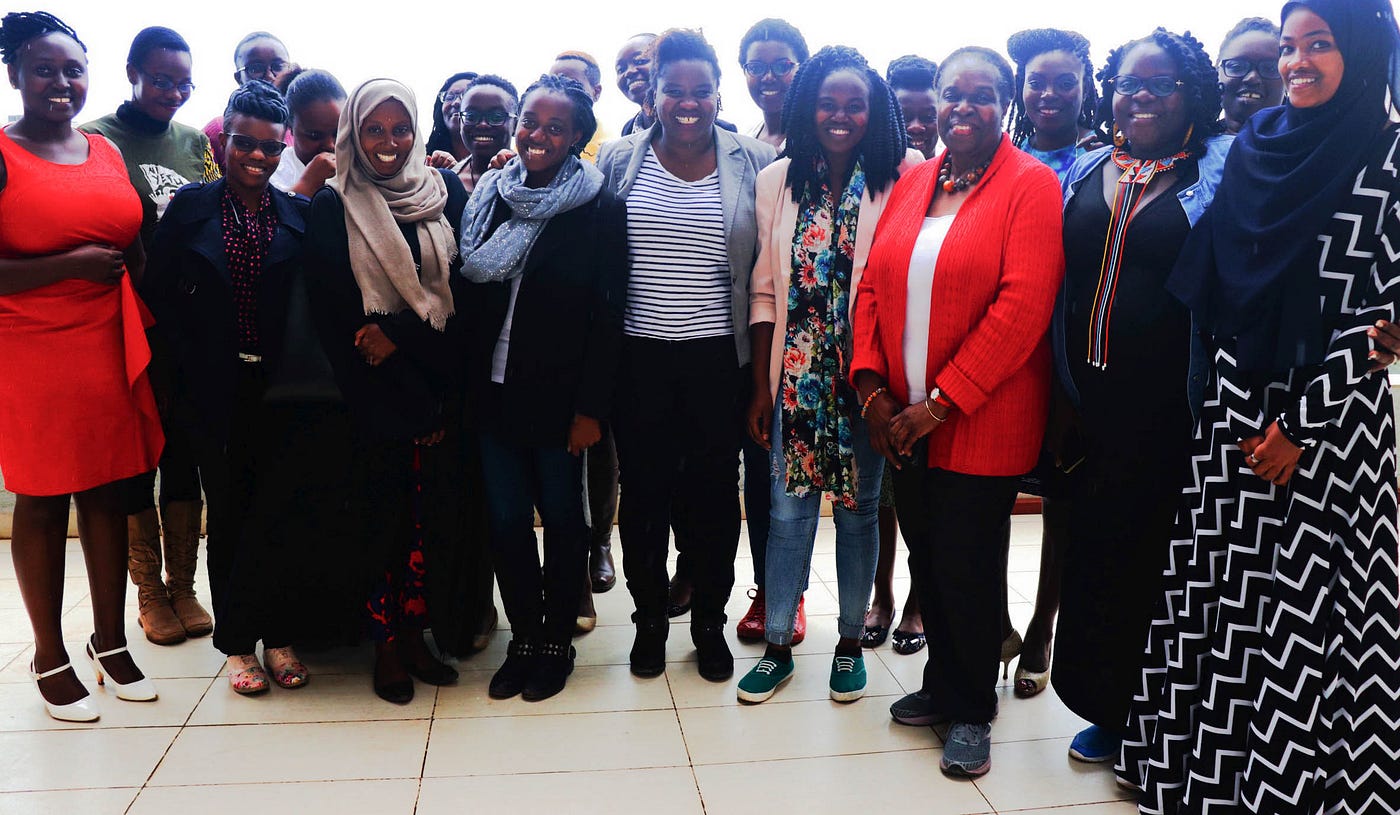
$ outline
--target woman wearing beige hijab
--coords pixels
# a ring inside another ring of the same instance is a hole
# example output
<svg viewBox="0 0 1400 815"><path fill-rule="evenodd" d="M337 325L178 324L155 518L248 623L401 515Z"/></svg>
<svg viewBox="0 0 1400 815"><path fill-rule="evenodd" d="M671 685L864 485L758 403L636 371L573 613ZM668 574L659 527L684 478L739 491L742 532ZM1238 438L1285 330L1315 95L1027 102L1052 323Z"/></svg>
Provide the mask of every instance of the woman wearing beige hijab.
<svg viewBox="0 0 1400 815"><path fill-rule="evenodd" d="M427 569L437 564L435 507L456 501L433 495L451 484L437 476L443 440L460 429L451 418L460 415L459 383L453 360L459 357L453 323L456 234L467 195L454 173L427 168L416 119L417 103L410 89L395 81L375 78L355 89L342 109L336 145L337 176L313 198L305 244L307 277L319 334L356 423L358 486L347 509L362 514L363 540L347 542L346 553L365 551L371 587L367 607L376 644L375 691L386 700L404 704L413 698L413 677L436 686L456 681L456 672L429 653L422 635L429 622Z"/></svg>

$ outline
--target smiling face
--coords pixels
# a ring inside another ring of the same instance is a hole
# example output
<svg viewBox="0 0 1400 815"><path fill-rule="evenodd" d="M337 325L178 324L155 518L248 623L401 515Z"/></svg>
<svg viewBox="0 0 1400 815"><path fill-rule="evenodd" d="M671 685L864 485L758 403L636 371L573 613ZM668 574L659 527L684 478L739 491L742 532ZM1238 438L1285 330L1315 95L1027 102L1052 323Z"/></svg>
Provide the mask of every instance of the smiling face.
<svg viewBox="0 0 1400 815"><path fill-rule="evenodd" d="M1159 158L1175 154L1183 147L1189 122L1186 102L1182 87L1178 86L1170 95L1163 97L1154 96L1145 86L1132 96L1115 92L1112 104L1115 123L1129 143L1129 151L1134 158ZM1134 76L1144 80L1160 76L1180 80L1177 65L1161 47L1149 42L1136 45L1122 58L1118 75Z"/></svg>
<svg viewBox="0 0 1400 815"><path fill-rule="evenodd" d="M444 122L450 123L451 115L462 108L462 99L471 81L471 78L461 78L451 83L441 94L448 99L441 102L441 114Z"/></svg>
<svg viewBox="0 0 1400 815"><path fill-rule="evenodd" d="M139 66L128 66L127 72L133 88L133 101L137 109L154 119L163 122L171 121L175 114L190 98L190 93L180 91L178 86L191 84L192 59L189 52L158 48L150 51ZM157 83L169 85L168 89L157 88Z"/></svg>
<svg viewBox="0 0 1400 815"><path fill-rule="evenodd" d="M917 150L927 159L932 158L936 152L938 143L937 128L937 96L933 90L912 90L902 89L895 92L904 119L906 132L910 148Z"/></svg>
<svg viewBox="0 0 1400 815"><path fill-rule="evenodd" d="M792 48L785 42L766 40L750 43L745 55L744 63L764 63L766 67L787 67L786 73L777 76L777 70L769 70L756 77L745 68L745 77L749 93L756 105L766 114L780 114L786 92L795 76L797 57Z"/></svg>
<svg viewBox="0 0 1400 815"><path fill-rule="evenodd" d="M51 33L33 39L24 45L16 61L7 66L10 82L19 89L25 116L49 122L71 121L82 108L86 100L88 80L86 55L76 41L61 33Z"/></svg>
<svg viewBox="0 0 1400 815"><path fill-rule="evenodd" d="M227 135L219 135L225 150L225 177L229 186L237 192L246 193L251 197L260 196L270 182L272 176L280 162L280 155L268 156L259 146L250 151L241 150L230 136L239 135L259 141L282 142L285 126L235 112L227 128Z"/></svg>
<svg viewBox="0 0 1400 815"><path fill-rule="evenodd" d="M990 158L1002 136L1001 122L1005 105L996 92L1000 76L996 68L977 58L962 58L951 66L945 67L938 90L938 133L951 154L960 164Z"/></svg>
<svg viewBox="0 0 1400 815"><path fill-rule="evenodd" d="M1056 50L1037 55L1026 64L1026 78L1022 93L1022 104L1037 134L1057 142L1062 140L1071 143L1078 138L1078 121L1083 103L1083 62L1072 53Z"/></svg>
<svg viewBox="0 0 1400 815"><path fill-rule="evenodd" d="M1289 104L1297 108L1312 108L1325 104L1336 95L1344 74L1344 59L1327 22L1307 7L1296 7L1283 22L1279 54L1279 69L1285 85Z"/></svg>
<svg viewBox="0 0 1400 815"><path fill-rule="evenodd" d="M650 80L650 60L645 55L645 51L656 38L649 36L638 36L627 41L618 52L615 63L616 81L618 89L631 101L640 106L645 102Z"/></svg>
<svg viewBox="0 0 1400 815"><path fill-rule="evenodd" d="M869 87L864 77L852 70L838 70L828 75L819 86L815 111L815 122L817 140L829 161L850 156L857 150L867 130L869 121Z"/></svg>
<svg viewBox="0 0 1400 815"><path fill-rule="evenodd" d="M570 152L570 148L581 139L581 134L574 124L574 105L565 94L538 89L525 98L516 133L516 147L521 161L527 172L526 185L532 187L543 187L552 181Z"/></svg>
<svg viewBox="0 0 1400 815"><path fill-rule="evenodd" d="M343 100L324 99L309 103L297 112L292 126L293 134L293 148L299 160L304 164L310 163L320 153L334 153L339 120Z"/></svg>
<svg viewBox="0 0 1400 815"><path fill-rule="evenodd" d="M363 156L369 169L381 177L391 177L398 174L408 161L416 136L413 122L405 105L396 99L388 99L377 105L359 125L358 136Z"/></svg>
<svg viewBox="0 0 1400 815"><path fill-rule="evenodd" d="M504 90L493 85L480 85L471 89L462 99L462 110L476 121L469 124L465 118L458 119L459 132L463 142L475 157L488 160L508 145L515 117L514 102ZM490 124L489 118L505 119L497 124Z"/></svg>
<svg viewBox="0 0 1400 815"><path fill-rule="evenodd" d="M657 78L655 96L653 103L662 132L686 144L710 137L717 113L718 83L713 67L705 60L679 60L668 64Z"/></svg>
<svg viewBox="0 0 1400 815"><path fill-rule="evenodd" d="M1271 69L1278 65L1279 43L1271 34L1261 31L1250 31L1236 37L1226 44L1221 52L1219 74L1222 91L1222 102L1225 119L1235 130L1254 114L1265 107L1278 105L1282 101L1283 81L1279 76L1263 77L1256 66L1265 65ZM1239 77L1228 76L1223 63L1229 60L1240 60L1252 64L1247 73Z"/></svg>

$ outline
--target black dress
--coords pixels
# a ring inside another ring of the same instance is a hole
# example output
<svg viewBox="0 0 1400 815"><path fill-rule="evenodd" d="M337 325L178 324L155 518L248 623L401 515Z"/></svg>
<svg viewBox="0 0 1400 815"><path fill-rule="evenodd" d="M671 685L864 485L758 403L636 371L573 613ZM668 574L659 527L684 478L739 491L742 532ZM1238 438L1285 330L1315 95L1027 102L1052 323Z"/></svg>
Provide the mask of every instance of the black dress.
<svg viewBox="0 0 1400 815"><path fill-rule="evenodd" d="M1179 164L1168 187L1138 210L1128 227L1108 331L1106 368L1088 362L1090 316L1098 287L1110 212L1101 190L1105 172L1119 172L1106 160L1083 184L1066 209L1064 233L1066 268L1063 317L1069 368L1079 396L1075 429L1065 450L1071 459L1084 457L1063 483L1068 532L1065 543L1062 597L1051 682L1069 709L1092 723L1120 732L1127 716L1183 480L1191 422L1187 390L1190 344L1190 312L1163 288L1190 225L1175 193L1197 180L1196 163Z"/></svg>

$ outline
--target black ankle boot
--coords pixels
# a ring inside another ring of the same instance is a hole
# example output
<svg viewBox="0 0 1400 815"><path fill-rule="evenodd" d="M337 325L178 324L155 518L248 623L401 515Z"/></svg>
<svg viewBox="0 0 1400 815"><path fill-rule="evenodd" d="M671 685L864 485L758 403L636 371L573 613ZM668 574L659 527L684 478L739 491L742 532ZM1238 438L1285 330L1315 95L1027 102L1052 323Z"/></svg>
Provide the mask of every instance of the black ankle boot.
<svg viewBox="0 0 1400 815"><path fill-rule="evenodd" d="M725 681L732 677L734 669L734 660L724 634L724 623L693 626L691 632L693 642L697 650L698 671L703 678L714 682Z"/></svg>
<svg viewBox="0 0 1400 815"><path fill-rule="evenodd" d="M546 643L535 648L534 667L522 691L522 698L529 702L541 701L557 694L565 687L567 678L573 670L576 651L571 645Z"/></svg>
<svg viewBox="0 0 1400 815"><path fill-rule="evenodd" d="M670 625L665 618L654 620L637 620L636 625L636 636L630 654L630 667L633 674L640 677L656 677L665 671L665 647Z"/></svg>
<svg viewBox="0 0 1400 815"><path fill-rule="evenodd" d="M508 646L506 660L493 676L488 689L488 695L495 699L505 699L513 697L522 692L534 667L534 647L527 641L512 639Z"/></svg>
<svg viewBox="0 0 1400 815"><path fill-rule="evenodd" d="M609 539L590 544L589 562L590 568L591 589L593 593L604 593L612 589L616 582L615 568L611 551L611 543Z"/></svg>

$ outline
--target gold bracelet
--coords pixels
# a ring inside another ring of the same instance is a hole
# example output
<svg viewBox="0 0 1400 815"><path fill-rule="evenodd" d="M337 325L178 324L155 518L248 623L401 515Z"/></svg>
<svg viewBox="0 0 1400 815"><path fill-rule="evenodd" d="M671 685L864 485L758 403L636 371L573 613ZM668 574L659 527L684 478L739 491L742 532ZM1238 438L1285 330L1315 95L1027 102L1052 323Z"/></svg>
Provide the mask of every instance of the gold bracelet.
<svg viewBox="0 0 1400 815"><path fill-rule="evenodd" d="M880 386L870 393L864 401L861 411L861 418L865 419L871 404L881 393L887 392L886 386Z"/></svg>
<svg viewBox="0 0 1400 815"><path fill-rule="evenodd" d="M930 400L926 399L924 405L931 418L932 418L940 424L945 422L945 419L940 418L934 414L931 408Z"/></svg>

